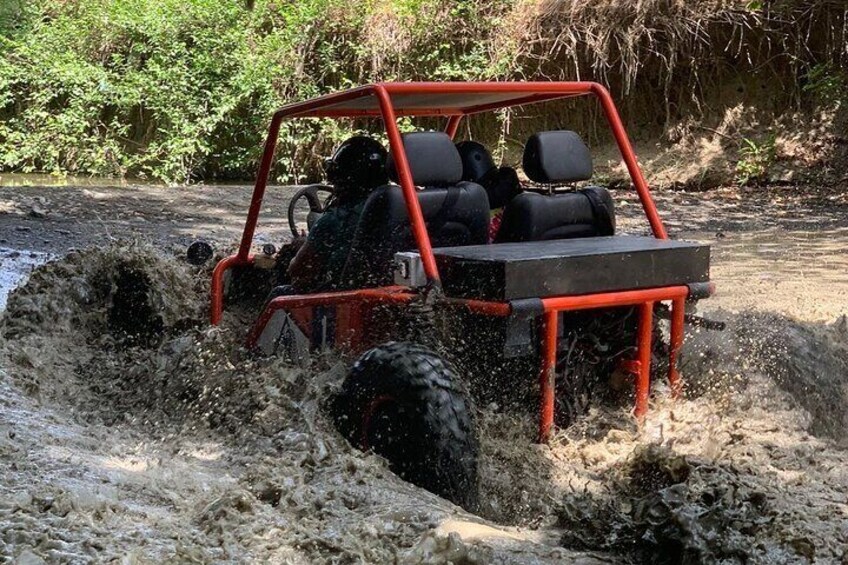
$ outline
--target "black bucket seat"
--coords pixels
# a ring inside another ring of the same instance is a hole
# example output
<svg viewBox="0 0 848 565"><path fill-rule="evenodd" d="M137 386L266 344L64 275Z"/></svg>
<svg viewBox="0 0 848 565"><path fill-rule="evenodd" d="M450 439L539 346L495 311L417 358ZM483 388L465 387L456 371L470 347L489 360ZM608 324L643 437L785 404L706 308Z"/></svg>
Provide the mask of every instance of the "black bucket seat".
<svg viewBox="0 0 848 565"><path fill-rule="evenodd" d="M614 203L608 191L601 187L588 187L581 190L543 194L528 191L515 196L505 207L503 219L494 243L564 239L613 235L615 231ZM588 149L578 134L572 131L561 130L536 133L526 143L523 158L524 172L531 181L545 185L560 185L589 180L593 173L592 159Z"/></svg>
<svg viewBox="0 0 848 565"><path fill-rule="evenodd" d="M489 203L485 190L478 184L462 181L463 168L459 153L449 136L441 132L415 132L402 135L402 139L414 183L418 188L417 194L433 248L486 244L489 221ZM369 197L362 212L342 279L344 288L359 288L388 285L393 282L393 259L396 252L417 250L417 246L412 232L401 187L394 183L377 188ZM397 183L398 177L393 156L390 152L387 165L390 178Z"/></svg>

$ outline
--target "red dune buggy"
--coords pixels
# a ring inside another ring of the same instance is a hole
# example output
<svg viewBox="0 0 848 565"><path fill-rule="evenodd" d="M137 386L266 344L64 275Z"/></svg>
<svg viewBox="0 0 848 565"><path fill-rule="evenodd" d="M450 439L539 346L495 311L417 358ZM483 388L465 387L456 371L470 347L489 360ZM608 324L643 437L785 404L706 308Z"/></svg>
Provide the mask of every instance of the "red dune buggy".
<svg viewBox="0 0 848 565"><path fill-rule="evenodd" d="M333 291L268 297L246 341L249 348L268 354L285 353L297 358L326 347L359 357L330 408L337 427L355 446L382 454L399 475L467 507L475 505L477 448L472 400L538 398L538 442L546 442L555 423L566 425L587 405L590 387L630 377L635 395L635 417L642 417L648 408L651 375L662 369L675 396L682 390L676 361L683 338L686 304L712 295L708 246L669 240L613 101L604 86L590 82L483 82L475 83L380 83L285 106L273 116L238 253L221 261L213 271L211 322L220 323L232 275L268 262L269 255L252 251L255 231L282 120L296 118L381 118L389 141L389 173L395 181L372 191L365 203L342 278ZM598 99L643 207L653 237L615 235L614 202L604 187L573 188L593 175L589 151L574 131L539 132L528 140L523 159L524 172L534 183L504 205L496 238L490 242L490 201L485 188L463 179L462 164L453 141L464 116L535 103L589 95ZM445 117L445 131L400 134L397 122L399 117ZM662 313L671 321L668 343L656 329L655 318ZM322 205L314 188L303 192L316 214Z"/></svg>

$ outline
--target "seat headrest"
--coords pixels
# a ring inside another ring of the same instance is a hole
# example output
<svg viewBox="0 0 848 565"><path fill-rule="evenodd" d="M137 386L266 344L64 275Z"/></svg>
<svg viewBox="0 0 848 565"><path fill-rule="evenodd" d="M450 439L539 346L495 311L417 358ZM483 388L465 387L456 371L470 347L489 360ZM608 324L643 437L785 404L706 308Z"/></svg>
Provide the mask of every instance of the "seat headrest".
<svg viewBox="0 0 848 565"><path fill-rule="evenodd" d="M590 179L593 173L593 166L590 152L578 134L572 131L565 130L540 132L529 138L525 146L523 157L523 169L529 179L538 183L568 183L586 180Z"/></svg>
<svg viewBox="0 0 848 565"><path fill-rule="evenodd" d="M414 184L418 186L443 186L452 185L460 182L463 172L462 162L459 153L450 137L442 132L415 132L402 135L402 139ZM387 166L390 178L395 182L399 182L393 155L390 151Z"/></svg>

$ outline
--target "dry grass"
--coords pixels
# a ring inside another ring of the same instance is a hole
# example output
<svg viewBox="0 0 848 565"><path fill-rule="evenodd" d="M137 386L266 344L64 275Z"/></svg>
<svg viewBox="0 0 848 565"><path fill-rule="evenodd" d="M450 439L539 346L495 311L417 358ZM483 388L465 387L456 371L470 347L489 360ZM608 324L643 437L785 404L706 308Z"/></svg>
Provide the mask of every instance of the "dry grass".
<svg viewBox="0 0 848 565"><path fill-rule="evenodd" d="M373 0L360 22L352 17L350 31L357 45L341 72L352 84L380 80L465 80L488 79L596 80L610 87L632 136L643 142L661 140L663 147L648 153L663 173L663 184L713 184L731 179L737 152L745 137L756 138L777 133L780 147L787 146L783 139L805 138L825 120L800 118L796 132L784 117L821 113L821 101L805 89L805 79L813 68L848 68L848 3L844 0L533 0L469 0L460 4L444 0ZM507 162L516 163L528 133L544 129L567 127L583 133L597 146L608 140L598 109L581 101L566 101L467 120L464 133L487 142ZM792 143L795 155L807 163L816 145Z"/></svg>
<svg viewBox="0 0 848 565"><path fill-rule="evenodd" d="M491 33L490 43L494 58L509 58L512 77L557 80L596 80L609 86L633 135L646 139L660 139L673 145L683 140L691 145L696 139L731 150L731 155L745 135L753 135L775 126L782 116L807 112L814 114L822 112L821 102L805 88L806 77L814 68L846 69L848 61L848 3L843 0L778 0L762 3L749 0L518 0L502 19L502 28ZM605 140L604 130L597 130L598 115L571 101L543 110L534 108L513 117L509 137L517 148L528 131L551 127L569 127L585 133L596 143ZM738 116L738 120L728 124L728 116Z"/></svg>
<svg viewBox="0 0 848 565"><path fill-rule="evenodd" d="M641 75L651 74L668 89L681 74L690 73L695 77L708 78L705 71L736 72L745 70L781 72L785 67L794 69L827 61L842 64L848 56L848 3L831 0L799 0L769 3L771 7L753 9L753 1L722 0L524 0L517 3L506 22L509 31L520 36L520 48L513 56L522 59L523 74L552 78L591 78L621 85L624 93L630 93ZM514 39L506 42L511 49L516 43Z"/></svg>

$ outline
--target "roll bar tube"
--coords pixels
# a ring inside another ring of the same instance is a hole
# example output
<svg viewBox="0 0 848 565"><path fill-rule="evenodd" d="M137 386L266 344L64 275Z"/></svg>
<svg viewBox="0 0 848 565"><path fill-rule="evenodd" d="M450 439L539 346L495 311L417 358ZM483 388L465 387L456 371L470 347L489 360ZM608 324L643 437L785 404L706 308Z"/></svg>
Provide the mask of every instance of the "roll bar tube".
<svg viewBox="0 0 848 565"><path fill-rule="evenodd" d="M448 115L447 134L454 137L463 116L505 107L589 94L598 98L619 150L640 200L654 236L666 240L667 234L658 213L617 109L607 89L602 85L594 82L514 83L473 83L381 83L329 95L284 107L274 114L267 136L246 223L238 253L239 262L245 262L249 253L270 172L282 119L324 112L328 116L338 117L364 115L362 111L347 110L343 111L333 110L330 106L363 97L376 96L392 150L396 157L399 177L415 237L428 278L438 282L439 277L417 199L411 199L415 191L396 121L397 114L391 99L391 94L430 93L476 93L522 91L532 88L539 93L500 103L484 104ZM433 110L419 110L425 114Z"/></svg>
<svg viewBox="0 0 848 565"><path fill-rule="evenodd" d="M668 239L667 233L652 198L646 181L638 164L636 156L619 114L610 94L605 87L597 83L591 83L591 92L598 97L621 154L632 180L650 225L653 235L659 239Z"/></svg>
<svg viewBox="0 0 848 565"><path fill-rule="evenodd" d="M426 277L430 284L439 284L440 280L430 239L420 205L400 132L398 126L391 99L385 88L379 85L375 89L379 100L385 126L403 194L412 230L422 261Z"/></svg>

